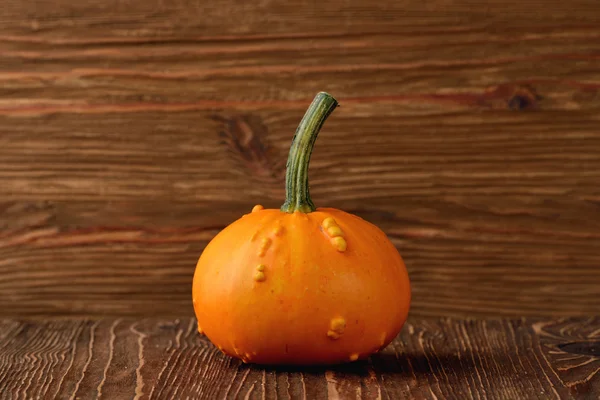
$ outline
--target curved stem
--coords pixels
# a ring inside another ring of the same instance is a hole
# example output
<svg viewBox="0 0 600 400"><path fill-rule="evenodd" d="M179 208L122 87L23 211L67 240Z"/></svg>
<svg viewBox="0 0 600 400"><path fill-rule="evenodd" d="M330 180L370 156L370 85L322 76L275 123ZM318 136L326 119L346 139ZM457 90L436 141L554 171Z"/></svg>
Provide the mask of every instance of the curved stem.
<svg viewBox="0 0 600 400"><path fill-rule="evenodd" d="M320 130L328 116L331 114L338 104L337 100L327 93L321 91L315 97L300 123L294 136L288 157L286 175L286 198L285 203L281 206L281 211L291 213L298 211L308 213L315 211L316 209L310 197L309 191L308 174L309 163L314 144Z"/></svg>

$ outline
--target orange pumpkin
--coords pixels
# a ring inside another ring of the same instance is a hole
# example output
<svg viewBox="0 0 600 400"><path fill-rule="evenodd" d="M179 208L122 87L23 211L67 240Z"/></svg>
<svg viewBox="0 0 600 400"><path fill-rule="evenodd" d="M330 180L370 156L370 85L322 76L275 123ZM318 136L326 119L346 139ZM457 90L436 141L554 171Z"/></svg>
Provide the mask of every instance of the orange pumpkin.
<svg viewBox="0 0 600 400"><path fill-rule="evenodd" d="M327 93L318 93L296 131L288 159L286 179L286 200L281 209L265 209L259 205L220 232L206 247L197 264L193 281L193 301L199 332L205 334L222 352L245 361L260 364L285 364L290 365L333 364L362 359L388 345L399 332L407 318L410 302L410 284L403 260L394 246L378 227L354 215L332 208L315 208L309 196L308 183L308 166L314 142L325 120L339 103Z"/></svg>

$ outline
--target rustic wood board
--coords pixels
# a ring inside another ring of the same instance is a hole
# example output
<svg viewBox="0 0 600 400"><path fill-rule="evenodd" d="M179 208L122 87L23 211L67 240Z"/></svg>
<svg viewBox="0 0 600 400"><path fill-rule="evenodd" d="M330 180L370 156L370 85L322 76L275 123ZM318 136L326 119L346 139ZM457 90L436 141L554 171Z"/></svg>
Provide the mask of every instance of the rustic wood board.
<svg viewBox="0 0 600 400"><path fill-rule="evenodd" d="M537 319L491 320L430 319L410 321L392 344L368 360L331 368L266 368L243 364L222 354L197 332L195 320L120 319L32 321L2 320L0 326L0 398L158 399L175 398L209 399L226 398L255 399L470 399L597 399L600 395L600 318L567 318L554 320Z"/></svg>
<svg viewBox="0 0 600 400"><path fill-rule="evenodd" d="M600 286L600 11L597 0L581 1L462 1L386 1L338 0L326 2L225 0L217 2L146 0L67 0L41 1L5 0L0 10L0 314L9 316L78 315L190 316L191 277L198 256L212 235L258 203L275 208L282 202L284 162L294 129L316 91L328 90L342 103L327 123L316 146L311 169L312 191L316 205L337 207L354 212L381 226L404 256L413 284L413 316L495 316L600 314Z"/></svg>

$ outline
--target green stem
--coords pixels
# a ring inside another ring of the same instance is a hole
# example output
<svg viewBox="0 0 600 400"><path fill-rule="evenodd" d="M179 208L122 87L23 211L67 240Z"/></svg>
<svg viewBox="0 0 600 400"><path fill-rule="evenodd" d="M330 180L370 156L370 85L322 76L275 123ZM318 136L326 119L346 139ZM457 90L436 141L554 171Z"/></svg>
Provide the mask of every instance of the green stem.
<svg viewBox="0 0 600 400"><path fill-rule="evenodd" d="M294 136L290 150L287 163L286 180L286 198L285 203L281 206L281 211L291 213L298 211L305 213L309 213L316 210L309 193L308 172L310 159L314 144L320 130L328 116L331 114L338 104L337 100L330 95L324 92L320 92L315 97L300 123Z"/></svg>

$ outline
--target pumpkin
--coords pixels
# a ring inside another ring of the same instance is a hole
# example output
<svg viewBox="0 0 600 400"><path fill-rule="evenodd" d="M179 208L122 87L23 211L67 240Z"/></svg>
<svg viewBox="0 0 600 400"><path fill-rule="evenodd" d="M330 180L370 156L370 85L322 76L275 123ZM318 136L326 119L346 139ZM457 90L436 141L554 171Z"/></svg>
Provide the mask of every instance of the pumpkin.
<svg viewBox="0 0 600 400"><path fill-rule="evenodd" d="M202 252L195 269L192 292L194 310L198 321L198 330L224 353L249 363L299 365L335 364L363 359L388 345L399 332L407 318L411 297L409 280L405 264L395 247L378 227L355 215L334 208L315 208L309 194L308 167L313 145L324 122L339 103L329 94L321 92L316 96L299 125L291 145L286 172L286 199L281 209L265 209L259 205L218 233Z"/></svg>

